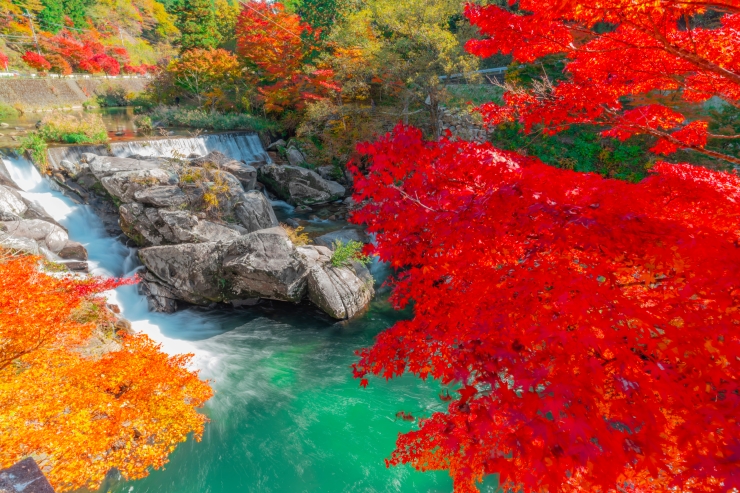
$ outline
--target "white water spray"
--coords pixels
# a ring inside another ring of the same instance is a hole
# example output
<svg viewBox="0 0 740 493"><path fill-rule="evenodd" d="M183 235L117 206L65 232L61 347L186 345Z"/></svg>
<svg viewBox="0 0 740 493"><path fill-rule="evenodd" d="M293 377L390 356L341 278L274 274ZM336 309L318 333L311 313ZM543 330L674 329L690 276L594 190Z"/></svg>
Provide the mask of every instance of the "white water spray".
<svg viewBox="0 0 740 493"><path fill-rule="evenodd" d="M51 187L49 181L44 179L27 159L5 156L3 161L15 183L22 189L22 195L29 200L37 203L51 216L68 230L71 238L84 245L88 252L90 272L95 275L121 277L133 274L140 266L134 250L108 235L101 221L89 206L76 204L70 199ZM148 312L146 297L138 294L136 286L125 286L106 293L110 303L115 303L121 308L123 316L131 322L134 330L144 333L161 345L167 353L195 353L194 366L206 370L216 363L215 358L207 351L193 342L216 330L211 321L193 311L184 311L171 315Z"/></svg>

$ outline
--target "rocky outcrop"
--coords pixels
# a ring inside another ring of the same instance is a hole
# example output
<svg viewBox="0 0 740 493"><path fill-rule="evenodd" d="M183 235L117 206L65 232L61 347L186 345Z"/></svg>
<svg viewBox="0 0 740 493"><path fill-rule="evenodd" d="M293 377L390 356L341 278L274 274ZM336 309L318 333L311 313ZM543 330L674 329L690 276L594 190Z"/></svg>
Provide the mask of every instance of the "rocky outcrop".
<svg viewBox="0 0 740 493"><path fill-rule="evenodd" d="M204 306L216 303L249 304L261 298L297 303L308 297L331 316L340 319L350 318L361 312L369 303L373 294L371 277L360 266L336 268L331 265L331 250L322 246L295 247L278 221L271 205L264 194L254 189L258 173L256 169L217 152L185 160L169 160L136 156L124 158L85 153L79 160L60 167L70 180L85 190L106 194L117 205L121 230L140 247L139 257L146 269L140 289L147 296L151 310L173 313L181 302ZM282 183L295 199L315 203L343 197L344 187L323 179L310 170L285 166L281 170L261 172L268 166L261 166L259 177L273 176ZM6 207L8 214L15 214L24 206L10 196ZM37 239L46 247L64 251L50 236Z"/></svg>
<svg viewBox="0 0 740 493"><path fill-rule="evenodd" d="M230 240L242 234L277 226L278 222L270 204L264 195L256 191L244 189L244 180L253 188L257 172L254 168L230 159L217 151L206 156L182 162L152 158L124 158L83 154L83 164L73 164L72 168L83 174L86 168L120 207L120 226L124 233L138 245L143 247ZM242 173L242 179L225 170L228 167Z"/></svg>
<svg viewBox="0 0 740 493"><path fill-rule="evenodd" d="M307 288L310 300L328 314L336 319L345 319L354 317L365 310L374 296L373 279L368 270L361 263L353 262L350 266L342 267L334 267L330 261L332 252L328 248L319 246L305 246L298 249L301 254L308 269L307 282Z"/></svg>
<svg viewBox="0 0 740 493"><path fill-rule="evenodd" d="M331 265L331 251L324 247L311 246L295 247L281 226L252 232L229 241L151 247L140 250L140 258L148 270L143 283L143 290L150 298L150 308L163 311L175 311L176 299L203 306L215 302L230 302L235 303L262 298L294 302L299 302L306 296L329 315L338 319L352 318L366 309L374 294L372 277L360 264L338 268Z"/></svg>
<svg viewBox="0 0 740 493"><path fill-rule="evenodd" d="M345 188L337 182L326 180L314 171L297 166L270 164L259 168L259 179L269 187L277 196L293 205L310 205L327 203L342 198L345 193Z"/></svg>
<svg viewBox="0 0 740 493"><path fill-rule="evenodd" d="M69 239L67 231L53 219L39 206L23 197L18 190L17 186L8 175L2 181L5 185L0 185L0 245L4 248L36 255L43 255L49 260L66 265L69 270L87 270L87 252L83 246ZM0 172L3 176L4 167Z"/></svg>

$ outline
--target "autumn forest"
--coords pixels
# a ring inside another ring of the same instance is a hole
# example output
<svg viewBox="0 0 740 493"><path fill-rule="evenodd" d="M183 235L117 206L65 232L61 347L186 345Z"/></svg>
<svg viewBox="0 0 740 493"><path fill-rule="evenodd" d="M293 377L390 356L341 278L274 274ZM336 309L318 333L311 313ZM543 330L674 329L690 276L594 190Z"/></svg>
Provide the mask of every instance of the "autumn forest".
<svg viewBox="0 0 740 493"><path fill-rule="evenodd" d="M740 492L740 0L285 0L0 0L0 491L22 491L19 466L36 471L35 493L211 492L700 493Z"/></svg>

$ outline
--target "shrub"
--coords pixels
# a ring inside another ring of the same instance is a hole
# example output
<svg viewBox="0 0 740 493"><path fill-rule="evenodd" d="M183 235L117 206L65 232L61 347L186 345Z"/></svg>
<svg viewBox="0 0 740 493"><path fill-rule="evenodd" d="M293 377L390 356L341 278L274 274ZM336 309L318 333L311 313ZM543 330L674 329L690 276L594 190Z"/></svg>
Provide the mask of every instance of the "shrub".
<svg viewBox="0 0 740 493"><path fill-rule="evenodd" d="M78 115L59 113L52 113L42 118L39 134L48 142L56 142L82 144L83 143L105 143L108 139L108 135L103 121L99 114L87 113Z"/></svg>
<svg viewBox="0 0 740 493"><path fill-rule="evenodd" d="M149 117L167 127L187 127L222 131L229 130L248 130L258 132L262 131L277 130L277 124L264 118L245 113L229 113L209 112L205 110L160 106L153 110Z"/></svg>
<svg viewBox="0 0 740 493"><path fill-rule="evenodd" d="M284 229L292 243L296 246L304 246L310 244L310 239L307 233L304 232L304 228L301 226L294 228L286 224L282 223L279 225Z"/></svg>
<svg viewBox="0 0 740 493"><path fill-rule="evenodd" d="M350 265L354 261L358 262L364 265L370 264L371 258L363 253L363 244L354 240L350 240L346 243L339 241L334 242L334 251L331 260L332 265L335 267L345 267Z"/></svg>
<svg viewBox="0 0 740 493"><path fill-rule="evenodd" d="M0 118L16 118L19 114L18 110L9 104L0 102Z"/></svg>
<svg viewBox="0 0 740 493"><path fill-rule="evenodd" d="M27 153L42 173L46 173L48 168L47 151L48 147L45 139L40 133L34 132L22 138L18 151L22 154Z"/></svg>

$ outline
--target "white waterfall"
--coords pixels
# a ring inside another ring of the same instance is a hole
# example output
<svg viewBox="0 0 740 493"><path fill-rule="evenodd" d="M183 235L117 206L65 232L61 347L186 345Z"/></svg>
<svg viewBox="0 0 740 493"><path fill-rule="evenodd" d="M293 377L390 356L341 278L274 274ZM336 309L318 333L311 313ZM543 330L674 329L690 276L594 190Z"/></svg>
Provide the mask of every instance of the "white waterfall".
<svg viewBox="0 0 740 493"><path fill-rule="evenodd" d="M258 134L233 132L229 133L201 135L196 137L182 137L129 141L112 142L106 145L91 145L65 146L50 148L48 154L50 163L55 169L62 160L79 161L82 154L88 152L103 155L110 155L118 157L126 157L134 155L142 156L177 157L184 158L192 154L203 156L213 151L218 151L233 159L250 163L270 163L270 158L263 148Z"/></svg>
<svg viewBox="0 0 740 493"><path fill-rule="evenodd" d="M107 233L102 222L89 206L76 204L70 199L50 186L50 181L42 177L34 166L27 159L3 156L3 160L13 180L21 188L23 197L42 206L44 210L69 231L70 237L84 245L88 252L90 270L93 275L122 277L134 274L139 265L135 252ZM169 315L149 312L146 298L138 294L136 286L125 286L106 293L109 302L119 305L123 316L129 320L136 331L142 332L161 344L167 353L196 353L194 364L201 368L207 368L213 360L209 351L186 339L197 339L214 324L205 317L188 310Z"/></svg>

